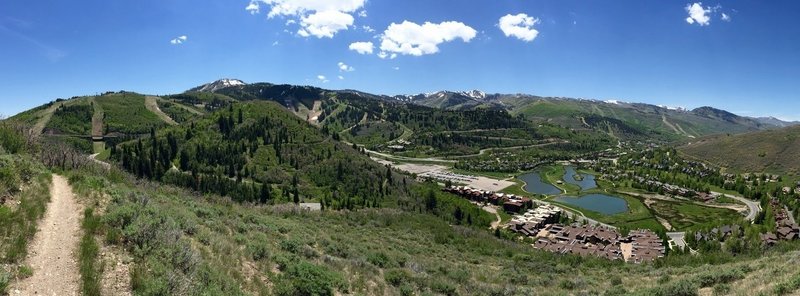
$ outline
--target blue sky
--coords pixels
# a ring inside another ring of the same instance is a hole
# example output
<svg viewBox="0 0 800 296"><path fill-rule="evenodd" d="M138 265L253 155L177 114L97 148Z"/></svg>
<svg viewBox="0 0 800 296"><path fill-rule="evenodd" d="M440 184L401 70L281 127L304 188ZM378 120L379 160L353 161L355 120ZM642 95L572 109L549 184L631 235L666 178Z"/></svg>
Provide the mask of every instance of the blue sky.
<svg viewBox="0 0 800 296"><path fill-rule="evenodd" d="M708 105L750 116L770 115L785 119L800 119L798 92L800 67L800 1L722 1L714 2L617 0L613 1L456 0L257 0L224 0L54 1L3 0L0 9L0 114L11 115L57 98L99 93L110 90L128 90L151 94L170 94L223 77L238 78L248 82L266 82L311 85L332 89L356 89L379 94L399 94L449 90L479 89L491 93L526 93L540 95L606 99L689 107Z"/></svg>

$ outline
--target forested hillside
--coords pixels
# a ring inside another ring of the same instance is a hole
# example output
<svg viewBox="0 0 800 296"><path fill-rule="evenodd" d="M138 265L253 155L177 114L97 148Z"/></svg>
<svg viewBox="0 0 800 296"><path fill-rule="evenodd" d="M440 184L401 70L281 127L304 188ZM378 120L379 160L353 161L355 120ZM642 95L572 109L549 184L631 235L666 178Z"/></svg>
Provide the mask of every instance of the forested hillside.
<svg viewBox="0 0 800 296"><path fill-rule="evenodd" d="M455 222L488 225L491 217L479 210L468 206L465 201L438 192L371 160L359 151L339 142L288 112L273 102L256 101L230 105L204 118L185 125L152 131L151 136L122 144L112 152L112 158L120 163L122 167L138 176L190 188L198 191L230 196L237 201L245 203L268 204L308 201L320 202L323 208L350 209L377 207L399 207L413 209L427 208L449 218L456 209L462 213ZM423 204L430 193L442 200L438 206Z"/></svg>

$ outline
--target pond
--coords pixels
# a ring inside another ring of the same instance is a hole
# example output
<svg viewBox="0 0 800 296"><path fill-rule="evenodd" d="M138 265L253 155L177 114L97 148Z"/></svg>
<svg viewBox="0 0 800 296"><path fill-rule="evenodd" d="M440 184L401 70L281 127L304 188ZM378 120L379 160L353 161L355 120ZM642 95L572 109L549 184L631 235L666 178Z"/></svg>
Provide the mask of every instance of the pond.
<svg viewBox="0 0 800 296"><path fill-rule="evenodd" d="M550 184L543 181L539 173L540 172L533 172L517 177L526 183L523 189L530 193L546 195L555 195L563 193L560 189Z"/></svg>
<svg viewBox="0 0 800 296"><path fill-rule="evenodd" d="M575 206L603 214L608 215L612 215L625 212L629 209L626 201L619 197L602 194L589 194L584 196L576 197L563 196L554 199L555 201Z"/></svg>
<svg viewBox="0 0 800 296"><path fill-rule="evenodd" d="M583 190L587 190L597 188L597 184L595 180L595 176L590 174L578 174L573 166L565 166L566 174L562 177L565 182L579 186ZM579 175L580 180L576 180L575 175Z"/></svg>

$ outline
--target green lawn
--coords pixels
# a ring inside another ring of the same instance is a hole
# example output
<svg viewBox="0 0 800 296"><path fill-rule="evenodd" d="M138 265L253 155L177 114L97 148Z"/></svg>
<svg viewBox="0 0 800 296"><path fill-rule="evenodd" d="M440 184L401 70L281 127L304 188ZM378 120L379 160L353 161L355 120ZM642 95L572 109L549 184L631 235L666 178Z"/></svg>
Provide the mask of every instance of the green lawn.
<svg viewBox="0 0 800 296"><path fill-rule="evenodd" d="M734 224L740 222L743 216L735 211L728 209L724 209L707 207L687 202L658 201L651 205L653 212L667 220L676 230L685 230L701 228L712 225Z"/></svg>

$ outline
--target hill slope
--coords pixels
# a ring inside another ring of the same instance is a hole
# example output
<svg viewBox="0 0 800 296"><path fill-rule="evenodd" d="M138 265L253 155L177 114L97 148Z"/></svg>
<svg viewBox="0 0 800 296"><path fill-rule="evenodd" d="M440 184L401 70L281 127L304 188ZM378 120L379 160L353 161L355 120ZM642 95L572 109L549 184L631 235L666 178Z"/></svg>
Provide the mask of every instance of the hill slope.
<svg viewBox="0 0 800 296"><path fill-rule="evenodd" d="M475 91L467 93L461 92L441 92L408 96L395 96L394 99L426 106L451 110L465 110L477 108L492 108L503 109L514 115L520 114L530 118L537 118L557 122L563 125L577 128L587 126L580 118L590 115L604 117L626 125L623 129L646 129L648 133L668 140L722 133L739 133L779 127L787 123L743 117L710 107L701 107L691 111L645 104L614 101L604 101L551 97L543 97L521 94L509 95L505 94L471 95ZM599 128L588 126L602 131L605 126Z"/></svg>
<svg viewBox="0 0 800 296"><path fill-rule="evenodd" d="M737 135L720 135L701 138L690 142L680 147L680 151L696 158L703 159L718 165L742 172L768 172L782 174L788 173L795 175L800 174L800 127L794 126L781 129L755 132Z"/></svg>

